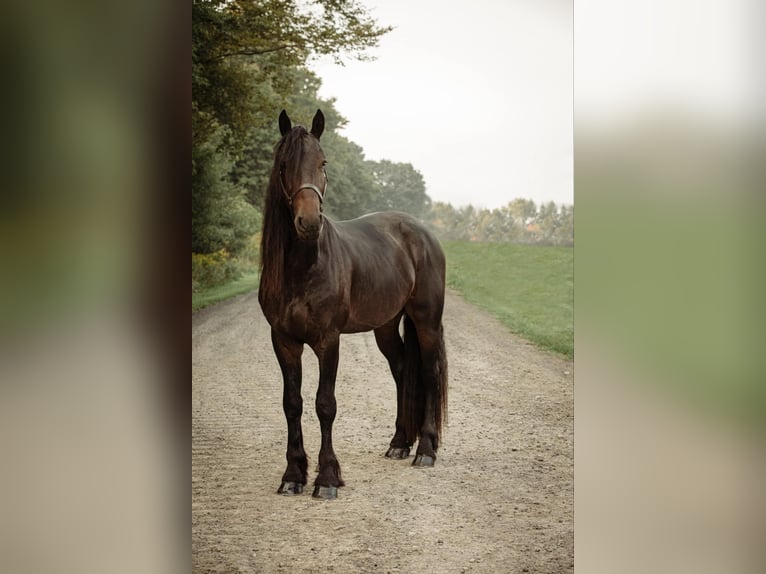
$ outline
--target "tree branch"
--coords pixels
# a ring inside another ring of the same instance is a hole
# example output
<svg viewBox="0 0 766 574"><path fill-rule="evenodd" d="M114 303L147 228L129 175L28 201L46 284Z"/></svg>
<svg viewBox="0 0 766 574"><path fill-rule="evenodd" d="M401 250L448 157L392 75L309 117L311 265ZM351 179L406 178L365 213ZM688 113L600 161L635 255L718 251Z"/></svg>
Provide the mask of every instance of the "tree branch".
<svg viewBox="0 0 766 574"><path fill-rule="evenodd" d="M290 44L288 43L267 48L255 49L257 48L247 49L243 49L230 52L226 52L205 60L204 63L216 61L235 56L262 55L292 48L299 48L298 44Z"/></svg>

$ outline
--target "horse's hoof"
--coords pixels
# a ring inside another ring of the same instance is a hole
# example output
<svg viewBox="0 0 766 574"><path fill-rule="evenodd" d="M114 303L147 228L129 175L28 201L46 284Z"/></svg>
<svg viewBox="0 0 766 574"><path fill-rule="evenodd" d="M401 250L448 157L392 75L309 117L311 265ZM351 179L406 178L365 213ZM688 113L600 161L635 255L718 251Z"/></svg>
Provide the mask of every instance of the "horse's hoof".
<svg viewBox="0 0 766 574"><path fill-rule="evenodd" d="M278 490L278 494L287 495L297 495L302 493L304 485L300 483L292 482L283 482L280 486Z"/></svg>
<svg viewBox="0 0 766 574"><path fill-rule="evenodd" d="M317 499L330 500L336 499L337 497L338 488L334 486L324 486L316 485L313 492L312 497Z"/></svg>
<svg viewBox="0 0 766 574"><path fill-rule="evenodd" d="M405 459L409 456L410 452L410 447L390 447L385 455L387 458L398 459Z"/></svg>
<svg viewBox="0 0 766 574"><path fill-rule="evenodd" d="M435 462L435 457L427 455L421 454L417 454L413 461L412 466L419 467L433 467Z"/></svg>

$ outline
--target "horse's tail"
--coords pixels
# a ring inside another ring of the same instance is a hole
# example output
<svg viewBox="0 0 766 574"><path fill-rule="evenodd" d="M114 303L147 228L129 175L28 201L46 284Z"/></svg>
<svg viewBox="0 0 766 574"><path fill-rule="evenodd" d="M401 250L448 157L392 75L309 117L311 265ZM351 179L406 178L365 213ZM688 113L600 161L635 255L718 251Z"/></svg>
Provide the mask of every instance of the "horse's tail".
<svg viewBox="0 0 766 574"><path fill-rule="evenodd" d="M422 359L415 326L411 319L405 313L404 318L404 386L403 399L404 423L408 443L413 444L419 438L425 415L425 389L424 385ZM434 448L439 446L443 423L447 418L448 379L446 354L443 336L443 326L439 326L435 359L435 363L432 367L435 371L436 384L434 405L435 441Z"/></svg>

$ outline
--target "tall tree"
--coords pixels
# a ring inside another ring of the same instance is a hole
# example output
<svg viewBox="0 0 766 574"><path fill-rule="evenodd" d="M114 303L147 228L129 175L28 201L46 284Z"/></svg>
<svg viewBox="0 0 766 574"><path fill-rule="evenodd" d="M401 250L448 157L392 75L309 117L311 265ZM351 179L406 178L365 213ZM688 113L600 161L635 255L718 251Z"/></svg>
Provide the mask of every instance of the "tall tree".
<svg viewBox="0 0 766 574"><path fill-rule="evenodd" d="M415 169L410 163L395 163L387 160L369 161L367 163L378 188L374 196L370 198L370 202L367 206L368 211L398 210L407 212L423 219L427 214L431 206L431 201L426 192L425 182L420 172Z"/></svg>

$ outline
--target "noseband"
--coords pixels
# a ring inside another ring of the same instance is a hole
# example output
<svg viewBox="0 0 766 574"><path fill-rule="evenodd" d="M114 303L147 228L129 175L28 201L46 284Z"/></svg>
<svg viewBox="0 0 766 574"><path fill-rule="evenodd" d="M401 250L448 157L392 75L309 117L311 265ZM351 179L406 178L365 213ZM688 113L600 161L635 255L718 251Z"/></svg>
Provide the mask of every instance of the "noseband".
<svg viewBox="0 0 766 574"><path fill-rule="evenodd" d="M325 172L325 180L324 189L320 191L320 189L316 185L308 183L304 183L295 189L292 194L288 193L287 189L286 189L282 178L282 174L280 172L280 183L282 187L282 190L288 202L288 206L292 208L292 205L295 197L304 189L308 189L314 192L318 197L320 205L320 212L323 211L323 197L327 187L328 179Z"/></svg>

